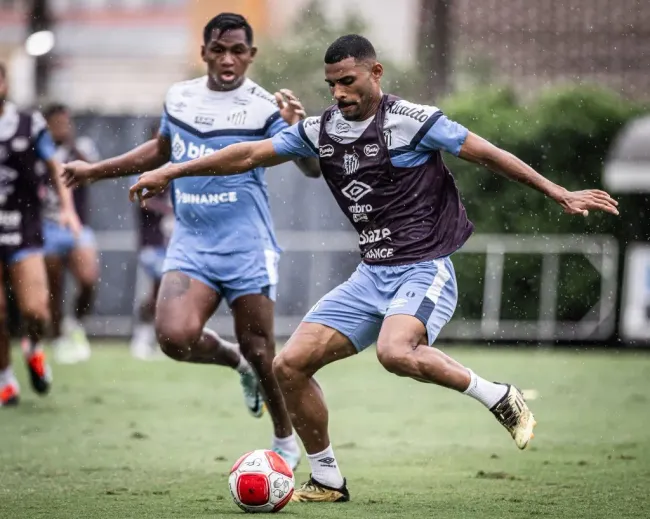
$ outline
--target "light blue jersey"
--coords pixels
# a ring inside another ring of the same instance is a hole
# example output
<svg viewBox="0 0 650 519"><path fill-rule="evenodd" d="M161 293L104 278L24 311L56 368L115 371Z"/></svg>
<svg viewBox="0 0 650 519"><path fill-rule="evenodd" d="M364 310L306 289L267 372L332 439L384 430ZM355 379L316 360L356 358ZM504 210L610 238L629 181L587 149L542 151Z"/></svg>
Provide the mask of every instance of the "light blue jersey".
<svg viewBox="0 0 650 519"><path fill-rule="evenodd" d="M277 284L277 264L280 251L273 228L263 167L242 174L223 177L189 177L173 180L172 193L176 222L167 253L164 271L180 270L210 286L221 293L231 302L237 297L250 293L261 293ZM171 140L171 163L181 163L212 153L234 143L263 140L271 137L289 126L280 116L276 101L272 95L247 78L239 89L227 92L218 92L207 89L207 76L193 80L176 84L168 92L161 121L160 132Z"/></svg>

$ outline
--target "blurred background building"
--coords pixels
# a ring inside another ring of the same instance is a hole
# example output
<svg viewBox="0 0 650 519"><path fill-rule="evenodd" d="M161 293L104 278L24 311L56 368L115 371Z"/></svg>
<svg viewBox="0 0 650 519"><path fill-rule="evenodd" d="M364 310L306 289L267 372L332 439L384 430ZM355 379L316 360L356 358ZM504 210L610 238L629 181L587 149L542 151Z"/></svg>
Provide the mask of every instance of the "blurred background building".
<svg viewBox="0 0 650 519"><path fill-rule="evenodd" d="M340 25L347 16L356 15L364 22L365 32L391 60L435 69L424 88L435 92L477 80L490 81L507 79L525 93L556 81L595 81L636 97L650 97L650 3L642 0L540 0L532 3L526 0L358 0L352 3L345 0L327 0L318 3L327 19ZM198 52L204 20L226 9L247 15L260 41L292 37L294 21L313 5L313 0L17 0L0 0L0 58L12 64L16 81L33 74L24 53L24 40L35 18L31 14L36 4L44 5L57 42L52 52L45 96L56 98L66 97L75 109L117 113L157 113L168 84L190 76L200 64ZM22 92L27 101L30 93Z"/></svg>
<svg viewBox="0 0 650 519"><path fill-rule="evenodd" d="M144 141L159 114L166 91L171 83L203 74L199 51L205 22L220 11L234 11L245 15L254 27L260 53L251 75L268 89L293 87L314 114L330 103L321 68L323 51L337 35L355 30L366 35L377 45L387 70L386 89L410 99L443 106L448 114L532 164L547 176L573 189L606 185L621 195L621 219L597 216L586 221L560 217L557 208L526 191L459 162L451 163L478 234L455 260L461 289L460 308L446 336L473 339L615 341L633 329L630 339L650 339L650 202L650 153L646 103L650 100L650 1L639 0L375 0L0 0L0 60L9 64L12 98L24 106L62 100L75 110L81 132L95 139L104 157L120 153ZM357 263L356 237L321 182L301 178L290 165L268 174L275 221L285 253L282 263L277 331L288 335L304 312L326 291L346 278ZM126 180L92 185L93 219L102 252L102 284L92 328L97 334L125 335L130 332L133 298L138 296L133 213L125 195ZM41 57L30 56L25 44L29 35L45 29L54 33L54 47ZM626 256L635 247L634 260Z"/></svg>

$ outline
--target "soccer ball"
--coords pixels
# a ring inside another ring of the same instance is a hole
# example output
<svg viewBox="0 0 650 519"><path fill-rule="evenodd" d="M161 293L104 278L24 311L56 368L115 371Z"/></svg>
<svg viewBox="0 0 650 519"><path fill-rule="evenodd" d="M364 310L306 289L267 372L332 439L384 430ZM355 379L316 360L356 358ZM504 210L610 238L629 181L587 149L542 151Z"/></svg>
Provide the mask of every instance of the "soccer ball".
<svg viewBox="0 0 650 519"><path fill-rule="evenodd" d="M281 456L271 450L255 450L244 455L235 463L231 470L229 478L229 486L231 494L236 504L246 512L253 513L276 512L282 509L290 500L294 490L294 476L291 468Z"/></svg>

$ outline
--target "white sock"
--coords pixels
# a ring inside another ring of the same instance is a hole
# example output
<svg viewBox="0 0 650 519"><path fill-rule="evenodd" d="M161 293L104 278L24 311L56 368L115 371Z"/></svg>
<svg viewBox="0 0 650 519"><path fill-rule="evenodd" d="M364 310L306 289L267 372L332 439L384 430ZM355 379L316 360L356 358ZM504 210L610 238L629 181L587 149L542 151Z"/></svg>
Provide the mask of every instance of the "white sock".
<svg viewBox="0 0 650 519"><path fill-rule="evenodd" d="M295 453L299 451L299 447L294 433L289 436L284 438L279 438L274 435L272 442L272 449L276 449L276 448L289 453Z"/></svg>
<svg viewBox="0 0 650 519"><path fill-rule="evenodd" d="M83 326L75 317L65 317L63 322L63 326L64 334L68 334L73 332L77 330Z"/></svg>
<svg viewBox="0 0 650 519"><path fill-rule="evenodd" d="M253 371L253 369L248 362L241 353L238 344L229 342L220 337L216 332L206 327L203 329L203 333L212 337L223 347L231 350L236 352L240 357L239 364L235 369L241 374L249 373Z"/></svg>
<svg viewBox="0 0 650 519"><path fill-rule="evenodd" d="M343 478L338 466L331 444L322 452L314 454L307 454L311 469L313 479L322 484L332 488L338 489L342 487L344 483Z"/></svg>
<svg viewBox="0 0 650 519"><path fill-rule="evenodd" d="M234 369L241 374L254 373L254 371L252 367L244 357L243 355L240 355L240 360L238 366Z"/></svg>
<svg viewBox="0 0 650 519"><path fill-rule="evenodd" d="M488 381L476 375L472 370L468 370L471 377L470 385L463 393L474 398L490 409L507 393L507 386L503 384L499 384Z"/></svg>
<svg viewBox="0 0 650 519"><path fill-rule="evenodd" d="M17 387L18 384L14 374L11 365L4 370L0 371L0 388L10 383L14 383Z"/></svg>

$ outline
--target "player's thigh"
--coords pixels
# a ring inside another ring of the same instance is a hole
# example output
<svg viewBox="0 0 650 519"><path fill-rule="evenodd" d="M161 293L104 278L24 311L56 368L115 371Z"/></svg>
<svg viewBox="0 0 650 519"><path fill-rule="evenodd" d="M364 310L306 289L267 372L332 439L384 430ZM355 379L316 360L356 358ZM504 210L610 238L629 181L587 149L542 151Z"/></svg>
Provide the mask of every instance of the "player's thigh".
<svg viewBox="0 0 650 519"><path fill-rule="evenodd" d="M383 305L381 296L377 293L375 281L369 277L360 267L347 281L332 290L324 296L314 305L303 319L303 322L318 324L334 330L347 339L355 348L357 352L363 351L377 340L383 317L378 308Z"/></svg>
<svg viewBox="0 0 650 519"><path fill-rule="evenodd" d="M99 275L99 267L97 249L91 245L84 245L73 248L68 257L68 266L75 279L82 285L91 286L96 285Z"/></svg>
<svg viewBox="0 0 650 519"><path fill-rule="evenodd" d="M274 371L277 377L289 382L294 373L299 373L306 376L311 376L323 367L331 363L357 354L357 349L350 339L334 328L316 322L302 322L292 335L287 343L278 354L274 362Z"/></svg>
<svg viewBox="0 0 650 519"><path fill-rule="evenodd" d="M4 325L8 318L8 308L7 299L5 291L5 282L4 284L5 276L5 267L4 263L0 262L0 325Z"/></svg>
<svg viewBox="0 0 650 519"><path fill-rule="evenodd" d="M34 252L10 264L9 269L9 274L13 292L16 299L17 306L22 314L29 317L45 320L49 319L49 288L44 258L42 252Z"/></svg>
<svg viewBox="0 0 650 519"><path fill-rule="evenodd" d="M235 327L235 332L240 343L244 342L251 337L262 337L273 345L274 329L274 301L269 297L263 294L249 294L237 298L230 304L233 315Z"/></svg>
<svg viewBox="0 0 650 519"><path fill-rule="evenodd" d="M425 344L432 345L445 324L451 319L456 307L458 295L455 275L451 261L446 257L415 267L398 290L390 304L379 335L377 350L379 356L401 349L413 348Z"/></svg>
<svg viewBox="0 0 650 519"><path fill-rule="evenodd" d="M63 258L59 256L44 256L51 307L53 311L61 308L63 300L64 274L65 268L65 262Z"/></svg>
<svg viewBox="0 0 650 519"><path fill-rule="evenodd" d="M156 325L159 335L189 335L200 334L207 321L216 310L221 298L218 292L211 287L181 271L167 271L162 277L158 294L156 306Z"/></svg>

